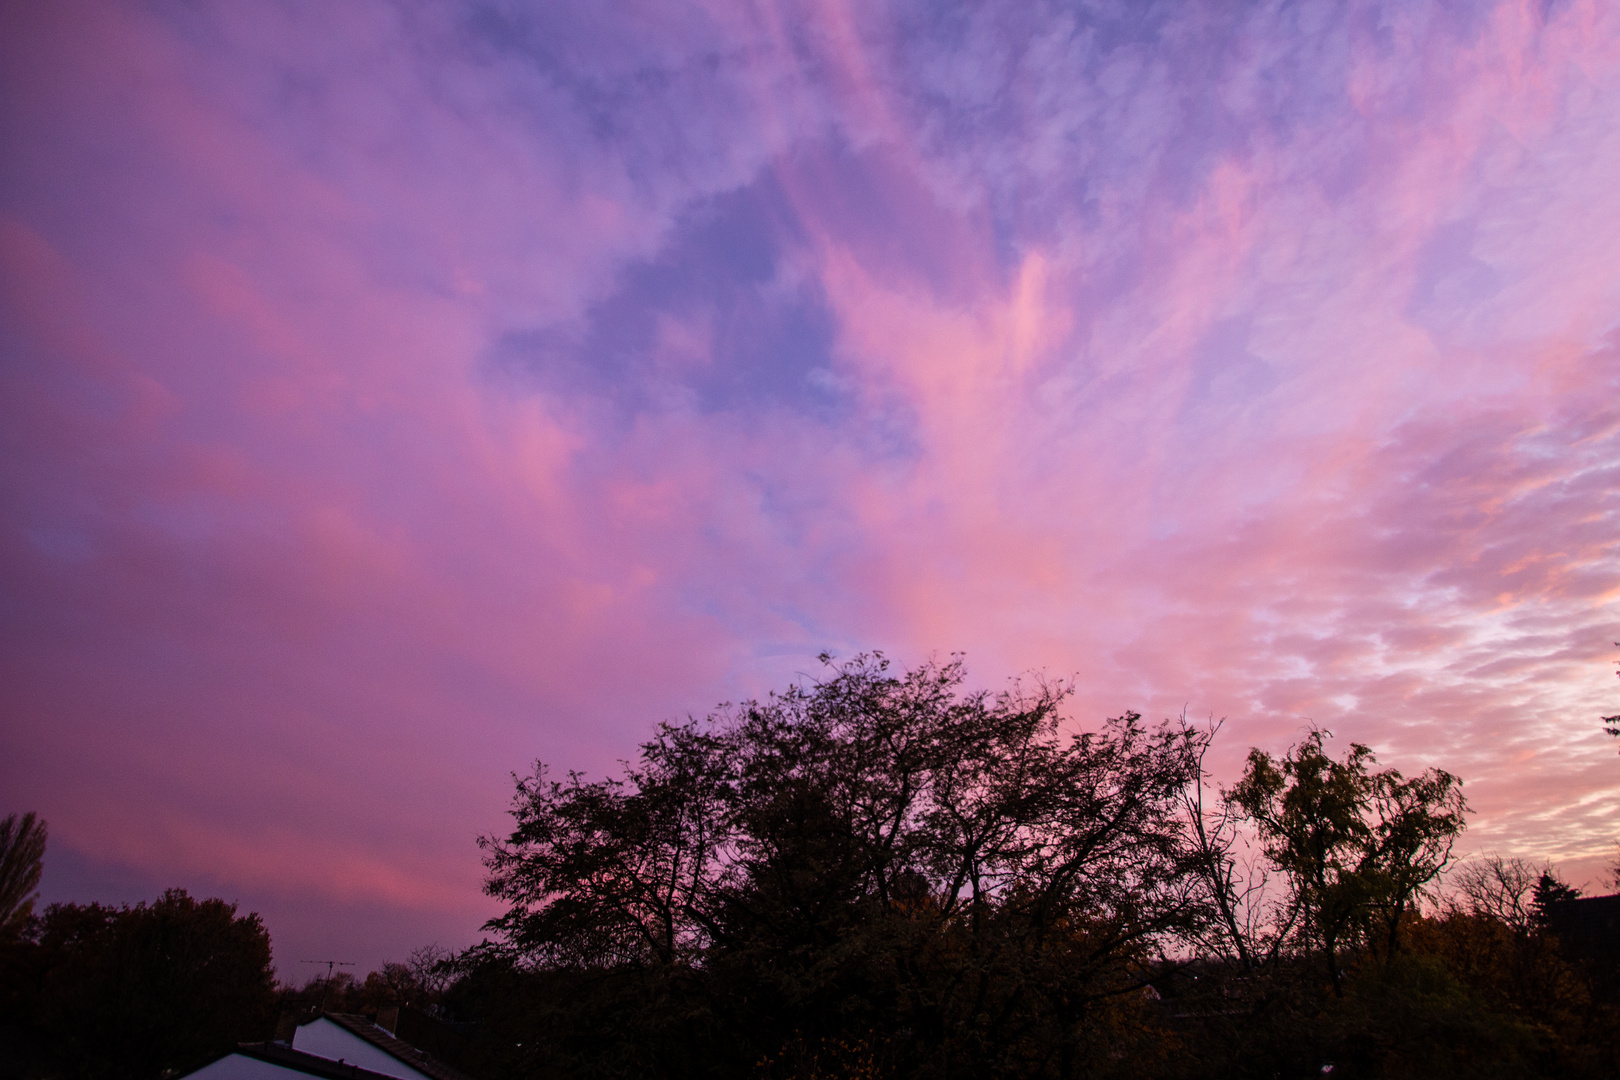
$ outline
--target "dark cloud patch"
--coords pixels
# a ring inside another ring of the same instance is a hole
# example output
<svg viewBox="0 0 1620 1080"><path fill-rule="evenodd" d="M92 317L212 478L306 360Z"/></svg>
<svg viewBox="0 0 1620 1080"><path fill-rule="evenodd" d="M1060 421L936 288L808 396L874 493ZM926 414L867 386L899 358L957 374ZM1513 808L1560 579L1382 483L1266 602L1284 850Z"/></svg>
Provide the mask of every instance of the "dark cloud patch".
<svg viewBox="0 0 1620 1080"><path fill-rule="evenodd" d="M1233 413L1241 413L1279 385L1280 377L1273 367L1250 350L1252 316L1240 315L1217 321L1211 326L1194 355L1191 386L1184 411L1184 420L1196 423L1230 419Z"/></svg>
<svg viewBox="0 0 1620 1080"><path fill-rule="evenodd" d="M656 257L627 267L615 288L576 325L512 332L499 341L490 359L496 368L556 394L583 395L611 403L626 414L680 405L712 413L766 407L821 414L844 408L844 393L830 366L835 326L817 284L794 274L790 257L804 240L780 190L768 177L747 188L702 201L686 213Z"/></svg>
<svg viewBox="0 0 1620 1080"><path fill-rule="evenodd" d="M1440 338L1453 337L1480 303L1493 297L1502 287L1502 276L1498 271L1474 255L1477 222L1471 218L1451 222L1437 228L1423 246L1416 261L1413 287L1407 310L1408 317Z"/></svg>

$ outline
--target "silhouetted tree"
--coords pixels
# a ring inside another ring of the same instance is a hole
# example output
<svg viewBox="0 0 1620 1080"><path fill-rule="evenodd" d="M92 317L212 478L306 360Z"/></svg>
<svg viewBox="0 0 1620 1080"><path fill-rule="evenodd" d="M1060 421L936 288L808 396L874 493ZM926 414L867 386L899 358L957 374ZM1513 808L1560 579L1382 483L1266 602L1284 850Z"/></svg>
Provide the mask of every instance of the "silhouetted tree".
<svg viewBox="0 0 1620 1080"><path fill-rule="evenodd" d="M1131 712L1076 737L1061 731L1066 686L1037 683L997 695L964 692L960 660L895 674L875 655L833 667L827 680L658 730L616 779L554 778L543 764L518 782L510 834L484 840L490 892L506 903L487 943L462 955L441 1003L446 1017L480 1022L462 1066L487 1078L703 1077L763 1080L1132 1077L1188 1078L1363 1077L1603 1077L1616 1074L1614 987L1536 922L1534 913L1559 900L1514 860L1486 860L1460 873L1461 899L1425 913L1417 903L1447 864L1467 811L1457 777L1437 768L1406 778L1358 744L1336 758L1318 730L1278 759L1254 750L1238 785L1208 802L1201 763L1217 726L1147 725Z"/></svg>
<svg viewBox="0 0 1620 1080"><path fill-rule="evenodd" d="M1532 890L1531 919L1534 924L1542 928L1548 928L1553 921L1554 910L1558 904L1578 899L1581 894L1580 890L1570 885L1548 867L1539 876Z"/></svg>
<svg viewBox="0 0 1620 1080"><path fill-rule="evenodd" d="M1532 891L1537 883L1538 873L1531 864L1522 859L1488 855L1477 861L1468 863L1458 869L1453 879L1454 886L1461 895L1462 903L1458 906L1467 913L1495 921L1519 932L1527 931L1532 923Z"/></svg>
<svg viewBox="0 0 1620 1080"><path fill-rule="evenodd" d="M833 667L829 680L721 711L705 724L663 725L620 780L550 779L543 764L519 784L510 837L485 840L492 893L511 907L490 925L499 955L621 1009L639 994L682 1017L667 1026L643 1008L638 1031L667 1030L641 1063L670 1073L701 1072L717 1052L739 1068L794 1047L864 1047L888 1068L941 1077L962 1070L1065 1078L1100 1066L1132 1038L1128 1021L1164 950L1205 918L1205 898L1178 806L1196 776L1202 736L1178 723L1149 727L1133 712L1072 738L1059 731L1063 685L1019 686L1000 696L964 692L960 660L894 675L880 655Z"/></svg>
<svg viewBox="0 0 1620 1080"><path fill-rule="evenodd" d="M1381 928L1380 940L1389 955L1399 950L1401 925L1419 891L1443 869L1456 836L1464 828L1466 807L1457 777L1436 768L1408 780L1394 770L1372 771L1376 758L1367 746L1353 743L1343 760L1334 760L1323 747L1327 733L1317 728L1279 760L1256 748L1250 752L1245 773L1229 797L1259 829L1270 861L1287 876L1302 942L1321 950L1335 994L1342 994L1341 949L1368 943L1374 922Z"/></svg>
<svg viewBox="0 0 1620 1080"><path fill-rule="evenodd" d="M24 1012L10 1020L34 1033L33 1045L48 1066L42 1075L150 1080L187 1071L241 1041L267 1037L274 1020L274 996L269 938L257 915L237 916L235 905L216 899L197 901L181 890L170 890L154 903L129 906L54 904L46 909L19 968L31 982L23 1000Z"/></svg>
<svg viewBox="0 0 1620 1080"><path fill-rule="evenodd" d="M10 814L0 824L0 940L16 937L22 933L32 915L42 870L47 838L46 824L32 812L21 815Z"/></svg>

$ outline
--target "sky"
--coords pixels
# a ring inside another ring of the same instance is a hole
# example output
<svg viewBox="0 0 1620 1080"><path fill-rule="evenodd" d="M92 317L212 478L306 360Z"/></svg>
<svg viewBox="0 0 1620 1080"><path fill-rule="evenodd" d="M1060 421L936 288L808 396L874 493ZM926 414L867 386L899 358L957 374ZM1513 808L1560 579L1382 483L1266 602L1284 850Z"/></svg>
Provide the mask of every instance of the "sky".
<svg viewBox="0 0 1620 1080"><path fill-rule="evenodd" d="M1210 768L1230 782L1250 745L1280 753L1316 723L1408 774L1437 765L1461 776L1474 812L1461 849L1554 861L1573 882L1596 888L1620 838L1620 758L1597 718L1620 710L1620 6L1609 2L775 2L5 2L0 28L0 813L34 809L50 822L43 900L138 902L172 886L232 900L266 918L282 978L302 982L318 958L374 967L429 942L464 947L493 913L475 839L505 829L514 771L613 772L655 725L819 676L818 654L880 649L903 665L962 651L976 686L1037 672L1076 680L1068 721L1078 731L1124 711L1225 721Z"/></svg>

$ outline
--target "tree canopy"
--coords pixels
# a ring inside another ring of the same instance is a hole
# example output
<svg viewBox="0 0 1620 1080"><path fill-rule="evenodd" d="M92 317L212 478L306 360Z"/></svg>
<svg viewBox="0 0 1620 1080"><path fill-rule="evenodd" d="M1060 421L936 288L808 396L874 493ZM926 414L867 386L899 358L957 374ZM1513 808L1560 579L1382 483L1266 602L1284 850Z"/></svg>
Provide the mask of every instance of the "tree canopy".
<svg viewBox="0 0 1620 1080"><path fill-rule="evenodd" d="M1405 778L1358 744L1336 758L1317 729L1280 758L1254 750L1239 784L1206 807L1203 761L1216 730L1126 712L1085 729L1062 715L1068 685L1035 679L997 694L967 690L960 658L898 672L877 653L830 665L825 679L657 729L619 776L597 780L540 763L517 781L511 833L484 839L490 893L507 904L446 1000L495 1001L483 1046L507 1046L496 1070L512 1075L1022 1077L1229 1075L1313 1073L1349 1034L1338 1018L1366 1014L1369 993L1400 995L1433 953L1417 903L1447 862L1467 814L1457 777L1438 769ZM1242 860L1244 838L1256 845L1260 863Z"/></svg>
<svg viewBox="0 0 1620 1080"><path fill-rule="evenodd" d="M46 824L30 811L22 815L10 814L0 824L0 940L16 937L23 931L32 915L42 870L47 838Z"/></svg>
<svg viewBox="0 0 1620 1080"><path fill-rule="evenodd" d="M1087 725L1064 715L1068 684L1034 678L997 693L969 690L960 658L898 671L877 653L829 666L824 679L656 729L616 776L595 779L540 763L516 781L510 832L482 839L490 893L504 903L483 944L454 957L432 946L359 979L346 972L275 990L263 924L229 904L168 891L155 904L30 906L44 833L29 817L5 822L13 933L0 942L0 1076L160 1078L332 1008L433 1034L435 1053L480 1079L732 1078L756 1080L890 1080L1249 1077L1611 1077L1620 1067L1620 984L1590 916L1609 901L1582 899L1549 868L1494 856L1465 865L1444 900L1436 889L1468 814L1458 777L1438 768L1403 776L1357 742L1337 751L1328 732L1313 728L1281 755L1251 749L1238 783L1214 796L1203 764L1221 728L1123 714Z"/></svg>
<svg viewBox="0 0 1620 1080"><path fill-rule="evenodd" d="M1380 939L1389 953L1399 949L1401 924L1420 892L1448 862L1454 841L1465 826L1466 805L1457 776L1435 768L1409 780L1393 769L1373 770L1376 758L1369 747L1354 743L1343 760L1335 760L1325 749L1326 732L1316 728L1279 760L1259 749L1251 750L1244 775L1230 795L1232 802L1257 825L1270 862L1286 874L1290 887L1288 924L1294 927L1302 943L1320 948L1336 993L1342 991L1340 946Z"/></svg>
<svg viewBox="0 0 1620 1080"><path fill-rule="evenodd" d="M25 1042L10 1049L39 1063L39 1075L144 1080L185 1073L241 1041L265 1038L274 1024L274 985L269 937L257 914L237 915L236 906L217 899L196 900L182 890L169 890L153 903L130 906L53 904L31 923L23 941L13 943L3 954L5 994L0 1024L21 1033Z"/></svg>
<svg viewBox="0 0 1620 1080"><path fill-rule="evenodd" d="M1004 693L966 692L960 659L897 674L876 654L835 667L828 680L721 711L706 722L661 726L621 778L589 781L574 772L558 780L543 763L518 784L511 835L486 841L491 893L511 905L491 926L503 954L520 964L575 971L650 972L682 982L719 1028L751 1032L747 1053L758 1059L804 1039L818 1045L883 1032L884 1053L943 1074L967 1066L1015 1074L1075 1075L1087 1054L1082 1019L1145 987L1164 948L1203 917L1200 879L1177 814L1181 792L1197 777L1199 734L1180 724L1147 725L1132 712L1075 736L1060 730L1063 684L1019 685Z"/></svg>

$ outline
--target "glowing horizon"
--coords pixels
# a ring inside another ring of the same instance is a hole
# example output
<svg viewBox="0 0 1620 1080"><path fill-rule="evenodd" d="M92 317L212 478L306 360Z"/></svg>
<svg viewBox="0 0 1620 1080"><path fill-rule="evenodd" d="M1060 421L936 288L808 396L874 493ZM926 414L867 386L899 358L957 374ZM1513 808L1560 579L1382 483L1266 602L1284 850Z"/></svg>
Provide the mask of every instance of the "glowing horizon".
<svg viewBox="0 0 1620 1080"><path fill-rule="evenodd" d="M474 837L504 828L511 773L532 762L609 772L656 724L816 674L816 653L884 649L901 664L960 649L981 686L1034 670L1076 678L1075 723L1123 713L1227 717L1216 767L1229 777L1249 744L1280 751L1316 722L1406 772L1437 764L1466 779L1469 848L1550 859L1587 885L1620 840L1620 760L1597 720L1616 706L1620 591L1620 8L1594 0L1483 3L993 6L760 2L592 6L85 3L13 6L0 15L0 430L5 440L3 812L34 809L51 823L45 899L137 899L174 884L265 912L284 979L302 957L347 954L374 966L429 941L465 945L489 913Z"/></svg>

